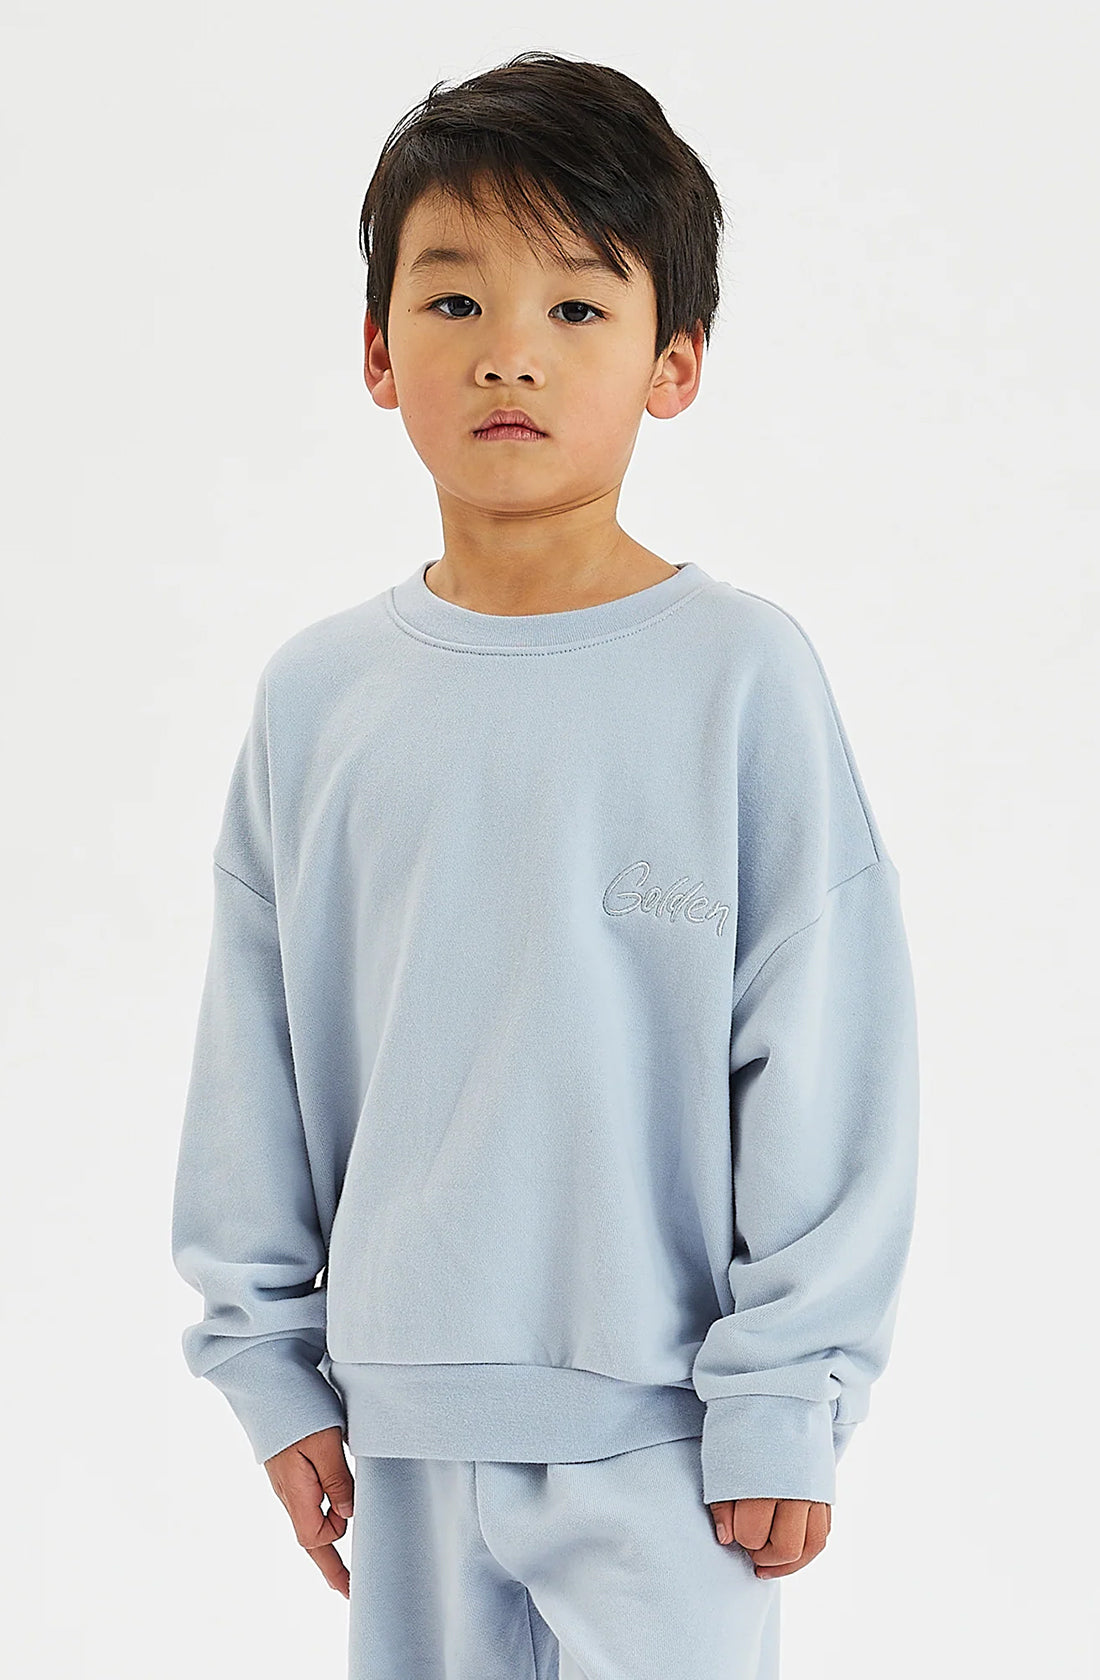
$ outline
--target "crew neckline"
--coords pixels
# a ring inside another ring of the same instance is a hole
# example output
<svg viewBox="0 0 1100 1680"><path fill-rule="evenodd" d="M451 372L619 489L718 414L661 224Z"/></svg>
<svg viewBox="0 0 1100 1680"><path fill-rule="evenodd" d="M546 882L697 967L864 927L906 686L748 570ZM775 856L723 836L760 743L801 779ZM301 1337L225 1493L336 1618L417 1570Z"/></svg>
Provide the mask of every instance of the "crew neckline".
<svg viewBox="0 0 1100 1680"><path fill-rule="evenodd" d="M682 604L706 584L708 576L695 562L682 562L670 576L629 594L599 604L556 612L519 615L497 615L461 606L436 595L426 583L426 573L436 560L423 561L407 579L390 588L388 599L391 615L403 629L430 641L467 651L493 652L497 651L536 652L582 646L635 630Z"/></svg>

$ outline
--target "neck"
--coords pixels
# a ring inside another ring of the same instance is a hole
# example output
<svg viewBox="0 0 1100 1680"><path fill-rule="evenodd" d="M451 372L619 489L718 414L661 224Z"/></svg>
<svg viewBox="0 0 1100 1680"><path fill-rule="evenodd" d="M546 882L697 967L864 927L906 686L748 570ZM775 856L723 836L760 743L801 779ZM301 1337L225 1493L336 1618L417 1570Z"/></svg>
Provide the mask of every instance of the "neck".
<svg viewBox="0 0 1100 1680"><path fill-rule="evenodd" d="M620 531L617 540L604 552L530 557L515 553L489 556L448 546L443 557L429 566L423 575L427 587L442 600L486 614L517 615L551 613L604 604L671 577L677 569Z"/></svg>

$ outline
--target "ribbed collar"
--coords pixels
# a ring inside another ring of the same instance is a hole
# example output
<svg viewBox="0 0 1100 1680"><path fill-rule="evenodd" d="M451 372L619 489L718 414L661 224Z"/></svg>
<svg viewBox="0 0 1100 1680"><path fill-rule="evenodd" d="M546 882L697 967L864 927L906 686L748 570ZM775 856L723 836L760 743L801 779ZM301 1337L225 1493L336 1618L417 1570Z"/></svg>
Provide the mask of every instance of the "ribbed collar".
<svg viewBox="0 0 1100 1680"><path fill-rule="evenodd" d="M711 580L695 562L682 563L671 576L635 592L601 604L558 612L522 615L489 614L461 606L437 596L426 583L425 574L434 561L424 561L410 577L389 589L390 611L404 630L439 644L472 652L561 650L593 643L640 627L687 599Z"/></svg>

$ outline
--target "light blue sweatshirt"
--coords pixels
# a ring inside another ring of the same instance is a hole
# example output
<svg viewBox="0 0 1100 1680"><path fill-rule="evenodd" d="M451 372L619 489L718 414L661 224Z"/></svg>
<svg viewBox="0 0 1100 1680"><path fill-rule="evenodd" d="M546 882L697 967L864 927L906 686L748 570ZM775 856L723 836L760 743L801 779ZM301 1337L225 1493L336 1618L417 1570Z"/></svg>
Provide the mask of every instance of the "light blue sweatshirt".
<svg viewBox="0 0 1100 1680"><path fill-rule="evenodd" d="M265 663L213 851L213 930L179 1152L171 1242L175 1267L204 1296L205 1316L182 1336L186 1364L227 1396L260 1462L311 1432L339 1424L352 1454L550 1462L584 1459L699 1435L704 1501L758 1497L835 1501L835 1467L887 1361L914 1214L918 1132L917 1016L896 869L886 852L818 654L788 612L687 562L664 580L606 604L549 614L497 617L452 604L428 588L425 563L402 583L294 633Z"/></svg>

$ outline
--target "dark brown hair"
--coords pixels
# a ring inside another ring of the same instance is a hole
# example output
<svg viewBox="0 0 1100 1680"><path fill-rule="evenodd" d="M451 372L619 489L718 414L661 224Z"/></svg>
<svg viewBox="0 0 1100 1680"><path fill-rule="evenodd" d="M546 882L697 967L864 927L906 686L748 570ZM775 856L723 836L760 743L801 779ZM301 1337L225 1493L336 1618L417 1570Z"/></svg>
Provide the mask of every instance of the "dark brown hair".
<svg viewBox="0 0 1100 1680"><path fill-rule="evenodd" d="M554 221L591 242L616 272L626 277L624 251L650 271L657 299L655 360L680 332L690 336L701 321L708 345L719 299L719 249L724 227L723 208L715 184L696 152L672 130L657 99L627 75L610 67L541 51L528 51L447 89L441 81L389 133L368 188L360 217L360 250L367 264L366 303L385 340L401 230L409 210L426 190L435 187L477 215L495 201L521 233L537 232L561 254Z"/></svg>

